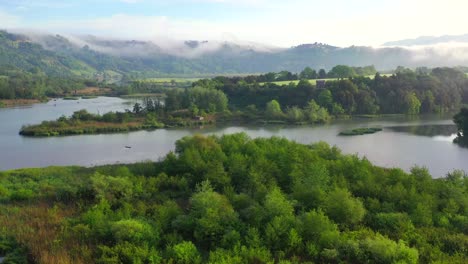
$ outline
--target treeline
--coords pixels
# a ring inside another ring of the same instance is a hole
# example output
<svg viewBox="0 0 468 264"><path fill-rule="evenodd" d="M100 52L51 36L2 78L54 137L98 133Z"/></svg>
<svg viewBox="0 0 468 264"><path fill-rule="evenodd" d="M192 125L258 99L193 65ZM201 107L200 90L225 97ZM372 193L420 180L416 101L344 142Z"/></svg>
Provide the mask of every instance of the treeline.
<svg viewBox="0 0 468 264"><path fill-rule="evenodd" d="M192 86L192 82L190 81L173 80L161 82L162 81L154 81L150 79L148 80L135 80L131 79L126 76L124 76L122 80L120 85L116 85L112 87L113 91L115 95L128 95L137 94L141 93L148 94L166 93L169 89L176 88L187 88Z"/></svg>
<svg viewBox="0 0 468 264"><path fill-rule="evenodd" d="M250 106L263 109L270 100L276 100L285 108L297 106L303 109L312 99L320 106L327 109L330 114L337 115L346 114L350 115L357 114L404 114L437 113L456 111L464 104L468 103L468 79L464 73L454 68L436 68L426 72L400 68L392 76L383 76L377 73L374 78L360 76L335 80L327 80L324 88L318 88L307 80L301 80L297 84L293 83L286 85L278 85L274 83L266 83L250 82L249 77L217 77L210 80L200 80L192 85L210 87L223 91L228 97L232 109L243 109Z"/></svg>
<svg viewBox="0 0 468 264"><path fill-rule="evenodd" d="M41 137L65 135L111 133L125 132L148 129L197 126L214 123L219 121L226 122L238 121L248 123L275 123L279 124L288 123L297 124L326 122L331 119L327 109L320 106L312 99L304 108L295 107L288 107L283 110L276 100L269 101L262 109L257 109L253 104L241 110L230 111L228 98L222 91L212 88L197 86L189 89L168 89L164 97L154 98L144 98L141 104L136 102L132 108L122 112L109 112L102 115L89 113L85 110L75 111L71 117L63 116L54 121L44 121L40 124L30 125L24 125L18 133L24 136L37 136Z"/></svg>
<svg viewBox="0 0 468 264"><path fill-rule="evenodd" d="M253 83L257 82L259 83L270 82L287 81L291 81L305 79L315 79L338 78L345 78L357 76L366 76L375 75L377 72L374 66L357 67L353 67L344 65L337 65L328 72L324 69L319 69L318 71L309 67L304 68L300 73L295 73L287 71L275 72L270 72L265 74L255 75L250 75L242 78L248 83Z"/></svg>
<svg viewBox="0 0 468 264"><path fill-rule="evenodd" d="M115 165L92 168L70 167L53 167L42 169L25 169L0 173L0 230L1 254L6 256L6 263L26 263L26 257L37 263L303 263L468 263L468 177L458 170L443 178L433 180L425 168L413 168L409 174L399 169L386 169L373 166L368 160L352 155L342 155L339 150L324 143L304 145L279 138L251 139L244 133L218 137L186 137L176 143L175 153L168 154L165 159L155 163L150 162L131 165Z"/></svg>
<svg viewBox="0 0 468 264"><path fill-rule="evenodd" d="M96 86L96 83L92 81L86 81L81 79L68 77L53 77L49 76L37 69L30 72L20 70L11 68L0 68L0 99L41 99L47 97L54 97L64 95L86 87L87 86Z"/></svg>

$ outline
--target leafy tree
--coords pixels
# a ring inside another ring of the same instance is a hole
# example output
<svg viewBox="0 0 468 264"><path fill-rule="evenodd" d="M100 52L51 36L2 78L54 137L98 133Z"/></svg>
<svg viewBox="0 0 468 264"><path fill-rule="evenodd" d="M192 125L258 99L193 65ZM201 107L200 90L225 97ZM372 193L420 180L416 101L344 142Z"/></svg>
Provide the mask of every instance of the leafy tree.
<svg viewBox="0 0 468 264"><path fill-rule="evenodd" d="M338 65L334 67L333 67L328 74L329 77L334 78L338 78L340 79L352 77L356 75L356 74L353 68L350 67L345 65Z"/></svg>
<svg viewBox="0 0 468 264"><path fill-rule="evenodd" d="M280 104L275 100L273 100L268 103L267 102L265 113L267 117L271 119L275 119L280 118L283 114Z"/></svg>
<svg viewBox="0 0 468 264"><path fill-rule="evenodd" d="M306 107L304 111L306 116L310 122L325 122L329 120L330 118L328 111L324 108L319 106L314 100L311 100Z"/></svg>
<svg viewBox="0 0 468 264"><path fill-rule="evenodd" d="M468 108L462 108L461 111L454 116L454 122L457 126L458 130L457 137L454 141L459 144L464 146L468 146Z"/></svg>
<svg viewBox="0 0 468 264"><path fill-rule="evenodd" d="M339 240L339 233L337 225L332 222L323 212L314 210L303 214L300 217L300 231L301 235L304 239L307 244L308 249L309 253L314 257L317 252L324 248L333 248Z"/></svg>
<svg viewBox="0 0 468 264"><path fill-rule="evenodd" d="M126 241L135 244L149 243L153 245L157 243L159 239L159 235L157 230L153 229L150 225L140 220L129 219L127 220L121 220L116 222L112 224L111 229L115 239L117 242L121 242Z"/></svg>
<svg viewBox="0 0 468 264"><path fill-rule="evenodd" d="M408 93L405 98L406 108L407 109L406 113L412 115L419 114L421 106L421 103L415 93L414 92L412 93Z"/></svg>
<svg viewBox="0 0 468 264"><path fill-rule="evenodd" d="M226 95L221 91L213 89L200 87L198 86L188 90L188 94L187 94L189 102L195 105L199 110L203 110L206 112L222 112L227 110L228 103L228 99Z"/></svg>
<svg viewBox="0 0 468 264"><path fill-rule="evenodd" d="M303 208L308 209L317 208L322 203L325 196L325 191L327 191L330 180L329 174L327 169L325 166L312 162L305 158L301 163L298 162L294 167L291 173L293 180L292 195L300 204Z"/></svg>
<svg viewBox="0 0 468 264"><path fill-rule="evenodd" d="M323 89L319 94L317 100L317 102L319 105L328 109L331 109L333 102L333 98L331 93L330 90L326 89Z"/></svg>
<svg viewBox="0 0 468 264"><path fill-rule="evenodd" d="M176 263L187 264L196 264L201 263L201 256L195 245L190 241L184 241L175 245L170 248L170 254L172 258Z"/></svg>
<svg viewBox="0 0 468 264"><path fill-rule="evenodd" d="M327 74L325 70L324 69L320 69L318 73L318 77L319 79L323 79L327 78Z"/></svg>
<svg viewBox="0 0 468 264"><path fill-rule="evenodd" d="M139 103L135 103L133 107L133 113L138 114L140 114L141 113L143 109L141 105Z"/></svg>
<svg viewBox="0 0 468 264"><path fill-rule="evenodd" d="M355 112L357 106L356 102L355 97L358 93L358 86L350 80L341 80L331 84L331 91L333 95L334 101L342 106L346 113L351 114Z"/></svg>
<svg viewBox="0 0 468 264"><path fill-rule="evenodd" d="M103 175L97 172L91 177L92 187L98 199L104 199L114 204L124 201L132 196L133 190L133 185L131 181L124 177L116 177Z"/></svg>
<svg viewBox="0 0 468 264"><path fill-rule="evenodd" d="M294 107L288 108L286 110L286 115L287 119L291 122L300 122L304 120L304 115L303 111L299 108L295 106Z"/></svg>
<svg viewBox="0 0 468 264"><path fill-rule="evenodd" d="M363 256L362 260L367 259L365 260L372 261L378 263L414 263L412 264L418 263L419 254L417 250L410 248L406 245L404 241L395 242L391 240L387 239L380 235L376 235L376 238L368 238L363 241L362 246L361 245L364 257Z"/></svg>
<svg viewBox="0 0 468 264"><path fill-rule="evenodd" d="M357 199L352 197L350 192L348 190L344 189L337 188L329 193L325 202L325 211L329 217L336 222L345 226L351 226L358 223L362 221L366 212L364 207L361 201Z"/></svg>
<svg viewBox="0 0 468 264"><path fill-rule="evenodd" d="M228 199L224 196L214 192L208 182L205 182L200 185L198 192L193 195L191 199L191 208L189 216L193 220L194 226L194 234L195 239L204 245L211 247L215 247L221 240L224 234L225 234L234 227L237 221L237 214L232 207Z"/></svg>
<svg viewBox="0 0 468 264"><path fill-rule="evenodd" d="M270 219L277 216L292 216L294 210L293 205L284 195L279 188L274 188L266 195L264 205L266 217Z"/></svg>
<svg viewBox="0 0 468 264"><path fill-rule="evenodd" d="M306 67L300 74L299 77L302 79L317 79L317 72L311 68L310 67Z"/></svg>

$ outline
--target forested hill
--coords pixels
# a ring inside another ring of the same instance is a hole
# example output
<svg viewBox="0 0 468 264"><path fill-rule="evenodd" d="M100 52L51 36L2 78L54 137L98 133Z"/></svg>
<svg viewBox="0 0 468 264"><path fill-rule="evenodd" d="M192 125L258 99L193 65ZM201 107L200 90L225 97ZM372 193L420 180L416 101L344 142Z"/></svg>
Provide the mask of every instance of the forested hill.
<svg viewBox="0 0 468 264"><path fill-rule="evenodd" d="M77 76L102 78L103 75L117 75L130 74L148 77L175 74L189 74L194 75L217 74L255 73L288 70L296 73L306 67L330 69L339 64L354 66L374 65L379 70L395 69L399 65L409 67L426 66L430 67L468 65L467 56L457 56L465 50L457 50L438 52L437 48L430 48L423 50L412 50L400 48L376 48L355 46L341 48L319 43L301 45L287 49L270 47L253 44L237 44L228 42L188 41L172 45L170 49L149 41L121 40L111 40L89 36L78 38L68 38L57 35L22 35L0 31L0 67L13 67L28 71L32 71L38 68L48 74L64 76Z"/></svg>

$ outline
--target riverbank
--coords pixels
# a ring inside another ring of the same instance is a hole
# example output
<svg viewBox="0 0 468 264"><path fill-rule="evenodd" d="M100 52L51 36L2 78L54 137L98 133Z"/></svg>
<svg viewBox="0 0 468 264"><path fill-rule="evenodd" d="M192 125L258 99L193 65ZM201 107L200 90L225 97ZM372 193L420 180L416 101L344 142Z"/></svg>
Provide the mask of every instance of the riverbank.
<svg viewBox="0 0 468 264"><path fill-rule="evenodd" d="M40 103L45 103L49 101L49 99L7 99L4 99L0 100L0 108L4 108L11 107L19 106L30 105Z"/></svg>

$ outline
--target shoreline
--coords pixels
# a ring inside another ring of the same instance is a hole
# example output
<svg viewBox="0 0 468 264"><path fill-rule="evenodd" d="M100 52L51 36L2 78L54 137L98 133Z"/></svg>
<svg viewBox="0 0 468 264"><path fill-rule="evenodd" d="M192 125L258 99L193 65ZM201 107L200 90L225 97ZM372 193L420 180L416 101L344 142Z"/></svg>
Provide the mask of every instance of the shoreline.
<svg viewBox="0 0 468 264"><path fill-rule="evenodd" d="M293 126L316 125L327 123L333 121L321 122L312 122L308 121L300 122L291 122L284 120L270 120L259 118L249 120L239 116L234 116L230 117L220 117L216 118L210 117L203 120L190 119L172 120L162 120L154 124L145 123L144 119L138 119L128 122L121 123L96 121L83 121L78 125L59 125L49 122L58 122L56 121L43 121L44 123L26 126L20 129L19 135L27 137L33 137L37 138L44 137L57 137L77 135L90 135L126 133L140 131L150 131L160 129L191 128L205 126L211 126L227 124L248 125L257 125L261 126L268 125L284 125ZM343 120L341 119L333 119L336 120Z"/></svg>
<svg viewBox="0 0 468 264"><path fill-rule="evenodd" d="M46 99L4 99L0 99L0 108L7 108L19 106L27 106L35 104L43 103L47 103L52 98L48 98Z"/></svg>
<svg viewBox="0 0 468 264"><path fill-rule="evenodd" d="M368 119L405 116L404 114L383 114L381 115L366 116L358 115L350 116L346 115L338 116L324 122L312 122L308 121L298 122L292 122L285 120L269 120L259 117L252 119L236 115L229 117L211 117L204 120L189 119L173 120L161 120L155 124L151 124L145 123L144 119L140 118L127 122L122 123L97 121L83 121L78 125L64 125L50 124L58 120L50 121L44 121L46 124L41 123L22 127L18 133L22 136L39 138L44 137L57 137L79 135L115 134L142 131L151 131L159 129L191 128L205 126L210 126L231 124L238 125L256 125L260 126L271 125L297 126L316 125L320 125L333 122L350 120L355 119ZM415 115L422 118L425 115Z"/></svg>

